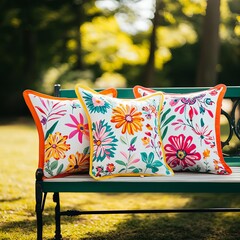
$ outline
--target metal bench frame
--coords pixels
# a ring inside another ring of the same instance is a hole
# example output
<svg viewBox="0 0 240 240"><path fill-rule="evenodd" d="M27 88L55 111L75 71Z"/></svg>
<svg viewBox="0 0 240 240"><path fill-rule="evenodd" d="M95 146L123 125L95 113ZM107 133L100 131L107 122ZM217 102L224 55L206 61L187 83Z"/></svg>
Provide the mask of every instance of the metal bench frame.
<svg viewBox="0 0 240 240"><path fill-rule="evenodd" d="M56 227L55 234L55 239L62 239L61 230L61 216L73 216L87 214L124 214L129 213L133 214L138 213L166 213L197 212L240 212L240 208L216 208L172 209L159 209L155 210L151 209L135 210L113 210L91 211L86 211L70 210L61 212L60 207L60 192L79 192L83 193L87 192L104 193L111 192L120 193L127 192L131 193L135 192L142 193L148 192L157 193L218 193L240 193L240 149L233 155L229 154L225 156L225 160L233 170L233 174L229 176L223 176L209 175L209 177L203 174L195 174L194 178L190 177L191 173L176 173L173 178L164 177L158 178L151 177L143 178L138 177L130 178L132 177L117 178L100 181L96 181L87 175L81 175L77 177L72 176L63 178L53 179L47 179L43 180L43 169L37 169L36 174L35 192L36 202L37 232L37 240L42 239L43 225L43 214L46 198L48 193L53 193L53 201L56 203L55 208L55 223ZM236 112L240 107L240 86L228 86L225 98L233 100L233 107L230 114L223 110L222 113L227 119L229 126L229 135L226 140L222 142L222 147L228 145L235 134L240 141L240 119L236 119ZM61 89L60 85L55 85L55 96L62 97L76 98L74 89ZM184 93L204 90L208 88L154 88L158 91ZM118 89L118 98L133 98L132 88Z"/></svg>

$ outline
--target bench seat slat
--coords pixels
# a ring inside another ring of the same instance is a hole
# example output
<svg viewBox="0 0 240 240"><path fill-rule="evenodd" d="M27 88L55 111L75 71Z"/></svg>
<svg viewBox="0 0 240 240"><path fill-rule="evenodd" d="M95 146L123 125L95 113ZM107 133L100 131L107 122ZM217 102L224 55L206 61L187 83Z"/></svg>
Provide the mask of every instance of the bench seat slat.
<svg viewBox="0 0 240 240"><path fill-rule="evenodd" d="M104 192L112 192L116 193L127 192L154 192L177 193L226 193L226 192L233 193L240 193L240 167L232 167L233 173L230 175L221 175L197 173L177 173L172 177L124 177L120 177L99 181L93 179L87 175L70 176L62 178L46 179L41 183L42 185L43 192L93 192L97 193Z"/></svg>
<svg viewBox="0 0 240 240"><path fill-rule="evenodd" d="M233 173L230 175L219 175L203 173L180 172L175 173L175 175L171 177L164 176L144 177L120 177L102 180L100 181L96 181L100 184L103 182L158 182L207 182L205 183L214 182L236 182L240 183L240 167L232 167ZM73 175L62 178L45 179L44 182L70 182L68 183L75 182L97 182L87 174L82 174L84 175Z"/></svg>

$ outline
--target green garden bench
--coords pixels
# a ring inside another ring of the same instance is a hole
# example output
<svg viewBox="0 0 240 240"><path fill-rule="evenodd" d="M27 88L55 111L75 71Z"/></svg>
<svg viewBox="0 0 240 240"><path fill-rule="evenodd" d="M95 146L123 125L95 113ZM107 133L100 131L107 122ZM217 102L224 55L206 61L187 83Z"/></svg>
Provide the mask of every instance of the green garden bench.
<svg viewBox="0 0 240 240"><path fill-rule="evenodd" d="M133 214L138 213L171 213L194 212L240 212L240 208L200 208L188 209L184 208L164 209L153 210L149 209L133 210L117 210L87 211L75 210L61 211L60 206L60 193L73 192L77 192L82 194L87 193L147 193L145 192L157 193L240 193L240 153L239 149L232 154L224 154L225 161L231 168L233 172L231 175L220 175L199 173L181 172L177 173L172 177L118 177L100 181L96 181L87 174L74 175L61 178L55 178L43 179L43 170L39 168L36 172L36 206L37 228L37 240L42 239L43 225L43 213L46 197L48 193L53 193L53 200L56 204L55 209L55 222L56 226L55 235L55 239L62 239L61 228L61 216L73 216L87 214L124 214L129 213ZM230 113L222 110L222 113L227 120L229 128L228 138L221 142L223 148L231 142L232 138L240 139L240 121L238 113L240 104L240 86L228 86L224 99L230 99L234 102ZM167 93L186 93L200 91L208 88L155 88L155 90L163 91ZM60 85L55 85L55 96L71 98L77 98L74 89L61 89ZM126 88L122 89L118 89L118 98L134 98L133 93L131 88Z"/></svg>

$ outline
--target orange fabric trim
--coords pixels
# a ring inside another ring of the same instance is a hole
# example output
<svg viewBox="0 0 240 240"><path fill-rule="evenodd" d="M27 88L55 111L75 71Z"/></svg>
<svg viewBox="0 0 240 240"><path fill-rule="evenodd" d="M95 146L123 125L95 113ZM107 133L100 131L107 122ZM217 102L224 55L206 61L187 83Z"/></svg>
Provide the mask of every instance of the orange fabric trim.
<svg viewBox="0 0 240 240"><path fill-rule="evenodd" d="M227 87L223 84L219 84L214 87L208 89L207 91L215 89L220 90L221 90L221 91L217 100L217 104L215 122L216 141L217 149L217 153L220 159L221 164L223 165L226 171L230 174L232 173L232 171L230 167L227 164L224 159L221 146L221 140L220 121L221 111L222 103ZM149 92L150 93L156 92L155 90L138 85L136 85L135 87L134 85L133 91L135 98L137 98L142 97L138 90L141 89ZM164 94L170 95L172 94L177 95L181 95L183 94L175 93L166 93ZM188 95L188 93L184 94L187 95Z"/></svg>
<svg viewBox="0 0 240 240"><path fill-rule="evenodd" d="M71 98L57 97L48 95L31 90L28 89L23 92L23 96L26 103L31 113L33 118L38 132L39 140L39 155L38 168L44 169L44 160L45 156L44 149L45 144L44 137L44 133L42 127L42 125L34 106L33 105L29 96L29 94L30 94L47 99L57 100L61 101L70 100L78 100L78 98ZM107 95L109 95L115 97L117 97L117 90L114 88L109 88L99 92L102 94ZM57 175L57 177L61 177L69 175L70 174L64 173L63 174Z"/></svg>
<svg viewBox="0 0 240 240"><path fill-rule="evenodd" d="M215 87L215 89L221 90L219 89L223 88L222 89L218 98L217 104L216 115L215 122L216 140L218 154L220 158L220 161L224 167L226 171L230 174L232 173L232 172L231 168L227 165L225 161L222 153L221 142L221 138L220 123L221 109L222 105L222 101L224 97L226 91L226 87L224 84L220 84Z"/></svg>

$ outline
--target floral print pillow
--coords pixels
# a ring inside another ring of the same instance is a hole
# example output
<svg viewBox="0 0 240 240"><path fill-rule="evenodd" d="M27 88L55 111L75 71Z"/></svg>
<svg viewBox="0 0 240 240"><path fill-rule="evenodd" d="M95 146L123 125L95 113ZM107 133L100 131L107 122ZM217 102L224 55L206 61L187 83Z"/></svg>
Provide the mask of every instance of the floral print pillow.
<svg viewBox="0 0 240 240"><path fill-rule="evenodd" d="M165 100L163 106L160 116L161 122L160 130L166 156L167 163L175 171L182 171L201 172L219 174L230 174L231 170L227 165L224 160L222 153L220 135L220 117L222 100L226 90L226 85L221 84L207 90L186 94L170 94L164 93ZM141 97L151 94L156 91L140 86L135 86L133 89L135 97Z"/></svg>
<svg viewBox="0 0 240 240"><path fill-rule="evenodd" d="M159 134L159 118L160 110L163 99L162 93L156 93L143 98L127 100L125 99L118 99L102 95L92 90L81 85L76 85L76 92L85 110L88 120L89 125L90 147L90 175L95 179L104 179L119 176L141 176L157 175L172 176L173 172L166 163L161 141Z"/></svg>
<svg viewBox="0 0 240 240"><path fill-rule="evenodd" d="M43 94L30 90L26 90L23 94L27 105L31 112L38 130L39 138L39 165L38 167L43 169L44 176L48 178L55 177L60 177L75 173L88 172L89 168L89 131L87 118L78 99L57 98ZM116 96L116 89L107 89L102 93L109 94L112 96Z"/></svg>

